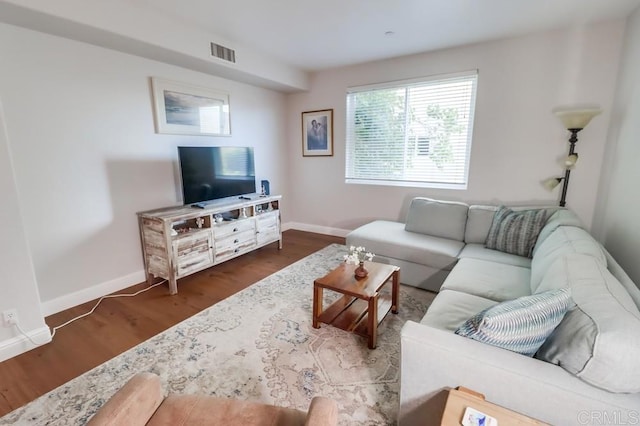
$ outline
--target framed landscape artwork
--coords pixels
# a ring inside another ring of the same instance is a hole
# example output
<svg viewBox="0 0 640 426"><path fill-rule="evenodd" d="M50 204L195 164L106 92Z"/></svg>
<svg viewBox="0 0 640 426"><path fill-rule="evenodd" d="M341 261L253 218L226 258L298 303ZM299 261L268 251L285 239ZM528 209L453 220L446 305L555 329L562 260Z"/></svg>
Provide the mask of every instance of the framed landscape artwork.
<svg viewBox="0 0 640 426"><path fill-rule="evenodd" d="M333 109L322 110L302 112L302 128L303 156L333 156Z"/></svg>
<svg viewBox="0 0 640 426"><path fill-rule="evenodd" d="M156 132L166 134L204 135L227 136L231 134L230 125L229 94L212 89L152 77L151 79L154 102Z"/></svg>

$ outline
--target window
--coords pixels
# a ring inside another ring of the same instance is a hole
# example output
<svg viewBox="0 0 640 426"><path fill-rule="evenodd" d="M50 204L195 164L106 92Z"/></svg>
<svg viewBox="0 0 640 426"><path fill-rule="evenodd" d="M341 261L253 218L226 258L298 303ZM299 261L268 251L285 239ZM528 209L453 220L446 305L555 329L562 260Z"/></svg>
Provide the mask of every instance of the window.
<svg viewBox="0 0 640 426"><path fill-rule="evenodd" d="M471 145L477 76L477 71L415 80L350 88L347 93L346 182L352 183L466 189Z"/></svg>

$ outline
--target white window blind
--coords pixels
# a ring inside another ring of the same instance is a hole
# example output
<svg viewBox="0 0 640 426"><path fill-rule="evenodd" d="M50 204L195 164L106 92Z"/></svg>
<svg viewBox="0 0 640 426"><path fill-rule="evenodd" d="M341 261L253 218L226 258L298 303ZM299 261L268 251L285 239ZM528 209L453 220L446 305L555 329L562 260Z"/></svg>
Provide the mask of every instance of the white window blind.
<svg viewBox="0 0 640 426"><path fill-rule="evenodd" d="M346 183L354 183L466 189L471 145L477 78L477 71L431 78L350 88L347 93Z"/></svg>

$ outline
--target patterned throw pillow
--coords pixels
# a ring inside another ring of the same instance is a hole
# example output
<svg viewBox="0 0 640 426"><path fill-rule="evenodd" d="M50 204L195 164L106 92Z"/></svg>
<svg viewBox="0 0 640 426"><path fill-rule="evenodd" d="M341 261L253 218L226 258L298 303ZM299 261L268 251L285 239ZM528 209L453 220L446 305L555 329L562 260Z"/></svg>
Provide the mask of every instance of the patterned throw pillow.
<svg viewBox="0 0 640 426"><path fill-rule="evenodd" d="M480 312L468 320L455 331L456 334L485 343L532 357L561 321L566 313L573 305L569 289L562 288L501 303Z"/></svg>
<svg viewBox="0 0 640 426"><path fill-rule="evenodd" d="M526 257L532 257L532 253L539 234L546 222L547 212L545 209L539 209L518 211L514 211L504 206L501 206L495 214L485 244L487 248L518 255Z"/></svg>

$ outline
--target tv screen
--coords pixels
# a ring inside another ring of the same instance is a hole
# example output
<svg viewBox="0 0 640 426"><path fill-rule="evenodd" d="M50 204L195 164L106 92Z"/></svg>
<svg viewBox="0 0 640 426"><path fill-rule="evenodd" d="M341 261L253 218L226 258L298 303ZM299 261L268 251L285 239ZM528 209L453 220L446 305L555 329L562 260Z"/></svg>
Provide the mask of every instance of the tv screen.
<svg viewBox="0 0 640 426"><path fill-rule="evenodd" d="M252 193L256 193L254 154L252 147L178 147L179 160L182 182L182 189L184 204L202 203L206 201Z"/></svg>

